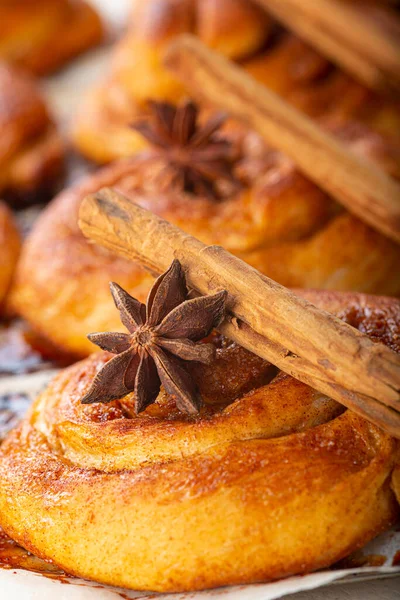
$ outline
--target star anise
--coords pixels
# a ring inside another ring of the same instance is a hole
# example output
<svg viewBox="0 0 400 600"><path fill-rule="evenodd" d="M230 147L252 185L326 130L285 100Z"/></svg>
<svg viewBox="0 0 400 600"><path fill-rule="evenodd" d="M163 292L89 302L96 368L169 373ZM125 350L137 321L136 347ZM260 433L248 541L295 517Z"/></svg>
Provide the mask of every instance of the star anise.
<svg viewBox="0 0 400 600"><path fill-rule="evenodd" d="M239 187L239 183L233 174L234 156L232 144L227 140L220 137L217 133L227 117L221 113L217 113L203 125L199 123L197 106L192 101L187 101L177 107L169 103L149 101L150 119L139 119L131 126L150 142L153 148L151 156L165 161L165 167L162 171L162 177L164 185L174 187L198 195L202 195L215 200L222 199L220 181L232 183L235 190Z"/></svg>
<svg viewBox="0 0 400 600"><path fill-rule="evenodd" d="M195 343L204 338L220 323L224 316L226 291L189 300L184 274L179 261L174 260L170 268L156 280L148 296L146 306L131 296L114 282L109 285L122 322L129 333L92 333L87 337L101 348L117 355L108 362L97 374L88 392L81 400L82 404L105 403L122 398L134 390L134 413L139 413L156 400L162 383L167 393L173 396L179 409L190 414L195 414L200 410L201 399L197 388L182 361L196 361L208 364L213 361L215 350L213 344Z"/></svg>

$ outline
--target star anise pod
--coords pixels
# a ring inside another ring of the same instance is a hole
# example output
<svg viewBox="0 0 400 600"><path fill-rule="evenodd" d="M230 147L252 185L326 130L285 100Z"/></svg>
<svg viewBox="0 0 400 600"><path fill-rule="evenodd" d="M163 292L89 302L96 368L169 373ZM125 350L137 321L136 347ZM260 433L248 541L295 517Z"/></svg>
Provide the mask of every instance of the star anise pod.
<svg viewBox="0 0 400 600"><path fill-rule="evenodd" d="M196 386L182 361L197 361L208 364L213 361L215 350L213 344L195 343L207 336L223 319L225 307L226 292L222 291L216 294L188 300L185 277L179 261L174 260L170 268L156 280L148 296L146 306L131 296L114 282L109 285L122 322L130 333L94 333L87 337L101 348L117 355L108 362L97 374L88 392L81 400L82 404L105 403L122 398L134 390L134 413L139 413L156 400L162 383L167 393L173 396L179 409L190 414L195 414L200 410L201 400Z"/></svg>
<svg viewBox="0 0 400 600"><path fill-rule="evenodd" d="M222 181L231 183L236 190L240 185L233 172L234 158L232 144L218 135L218 131L227 117L221 113L217 113L203 125L199 123L197 106L192 101L187 101L177 107L169 103L149 101L150 117L147 119L140 119L133 123L132 127L142 135L152 145L153 149L151 156L165 160L165 167L162 171L162 177L164 185L174 187L198 195L202 195L215 200L221 199L221 190L218 184Z"/></svg>

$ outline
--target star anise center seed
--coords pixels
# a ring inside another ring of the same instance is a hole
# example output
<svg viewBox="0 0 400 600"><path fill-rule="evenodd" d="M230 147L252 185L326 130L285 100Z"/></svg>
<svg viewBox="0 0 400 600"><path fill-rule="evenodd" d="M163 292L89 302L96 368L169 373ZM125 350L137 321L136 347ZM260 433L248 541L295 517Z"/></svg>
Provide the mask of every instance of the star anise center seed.
<svg viewBox="0 0 400 600"><path fill-rule="evenodd" d="M132 336L132 341L133 345L144 347L151 345L154 342L155 336L152 330L147 327L140 327Z"/></svg>

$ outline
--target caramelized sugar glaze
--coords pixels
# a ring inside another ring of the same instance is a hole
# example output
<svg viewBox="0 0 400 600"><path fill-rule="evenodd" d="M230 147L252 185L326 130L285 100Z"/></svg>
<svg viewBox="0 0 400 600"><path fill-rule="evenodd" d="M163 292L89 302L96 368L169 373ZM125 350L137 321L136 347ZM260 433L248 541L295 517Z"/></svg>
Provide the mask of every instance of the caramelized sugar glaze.
<svg viewBox="0 0 400 600"><path fill-rule="evenodd" d="M344 557L395 522L399 512L393 489L400 499L400 475L397 442L376 427L311 388L281 373L276 378L274 367L217 335L212 338L218 350L215 365L190 367L203 395L204 406L197 417L178 412L172 399L162 389L156 403L136 417L128 417L118 399L108 404L82 405L79 399L86 393L97 370L111 357L101 352L63 371L37 400L25 421L5 440L0 453L0 521L6 532L40 558L51 559L66 572L114 585L160 591L179 591L268 580L322 568ZM350 317L353 324L400 349L400 302L394 299L328 292L305 292L306 296L321 307Z"/></svg>
<svg viewBox="0 0 400 600"><path fill-rule="evenodd" d="M70 59L100 42L103 35L102 26L98 15L90 5L81 0L2 0L0 7L0 58L8 62L16 64L33 73L40 75L46 74L58 68Z"/></svg>
<svg viewBox="0 0 400 600"><path fill-rule="evenodd" d="M22 569L52 577L58 575L62 577L63 573L49 561L44 561L36 557L17 544L15 541L10 538L0 529L0 568L5 569Z"/></svg>

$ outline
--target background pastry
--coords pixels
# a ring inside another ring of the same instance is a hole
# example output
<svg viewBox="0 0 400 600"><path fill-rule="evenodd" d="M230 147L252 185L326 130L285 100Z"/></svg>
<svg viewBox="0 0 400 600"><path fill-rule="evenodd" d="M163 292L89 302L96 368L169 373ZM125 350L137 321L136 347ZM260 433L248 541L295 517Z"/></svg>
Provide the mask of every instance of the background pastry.
<svg viewBox="0 0 400 600"><path fill-rule="evenodd" d="M17 228L10 211L4 203L0 202L0 254L1 258L0 265L0 313L7 292L10 286L13 273L18 259L20 248L20 238Z"/></svg>
<svg viewBox="0 0 400 600"><path fill-rule="evenodd" d="M400 121L400 110L396 103L381 98L332 65L329 61L291 34L282 32L266 13L253 3L245 0L210 0L193 2L189 0L135 0L132 20L132 26L115 48L110 71L103 82L90 91L86 101L80 106L73 130L73 139L78 149L86 156L99 162L108 162L117 158L128 157L144 147L143 139L125 126L145 111L147 99L177 102L188 93L163 65L162 60L165 49L173 37L186 32L194 33L206 44L240 63L251 75L301 110L316 118L327 117L342 121L357 119L388 135L396 137Z"/></svg>
<svg viewBox="0 0 400 600"><path fill-rule="evenodd" d="M212 364L185 363L205 402L199 417L177 411L174 399L162 388L156 402L138 416L128 416L126 406L134 402L133 395L104 404L80 404L98 370L110 361L110 354L97 354L61 373L37 400L25 422L6 439L0 451L0 520L7 533L41 558L50 558L68 573L119 586L160 591L178 591L262 581L317 569L333 563L363 544L396 521L399 511L390 483L396 460L396 442L378 428L296 380L281 374L275 380L272 366L218 335L212 339L218 353ZM399 350L399 300L352 294L305 292L305 296L322 308L341 313L352 325Z"/></svg>
<svg viewBox="0 0 400 600"><path fill-rule="evenodd" d="M400 257L400 248L345 211L296 171L292 163L282 156L265 148L257 136L245 134L232 123L222 135L216 129L220 119L215 117L203 126L195 126L196 111L190 103L176 111L171 105L157 104L153 106L153 119L137 122L136 128L153 142L153 150L102 169L81 184L60 194L42 214L24 247L10 301L12 308L23 317L41 334L62 348L81 356L91 352L94 348L84 336L91 331L113 330L119 326L108 290L108 281L114 281L141 300L146 296L151 279L139 266L115 257L95 245L89 245L80 232L77 223L79 205L84 196L106 186L115 187L134 201L171 221L208 244L220 244L287 287L315 287L396 294L400 293L400 275L397 268ZM351 125L336 130L353 149L371 157L388 170L397 174L396 148L364 127ZM167 136L164 127L167 119L172 128Z"/></svg>
<svg viewBox="0 0 400 600"><path fill-rule="evenodd" d="M43 199L54 192L62 174L64 154L63 144L36 83L30 76L4 63L0 63L0 125L2 134L0 141L0 195L16 204L24 204L36 199Z"/></svg>
<svg viewBox="0 0 400 600"><path fill-rule="evenodd" d="M264 45L271 31L272 22L262 10L253 3L245 0L211 0L190 2L186 1L162 0L150 1L134 0L132 13L131 26L124 39L119 42L114 50L110 72L105 81L91 91L79 110L73 134L74 140L81 153L98 162L108 162L114 159L129 156L146 146L142 138L132 131L127 130L126 125L143 112L149 99L177 102L185 95L184 87L162 66L162 58L166 45L177 35L190 31L197 34L204 42L233 59L239 59L255 52Z"/></svg>
<svg viewBox="0 0 400 600"><path fill-rule="evenodd" d="M77 55L100 42L103 36L102 24L99 17L93 8L83 0L3 0L0 5L0 58L23 67L33 73L40 75L46 74L60 67L66 62Z"/></svg>

